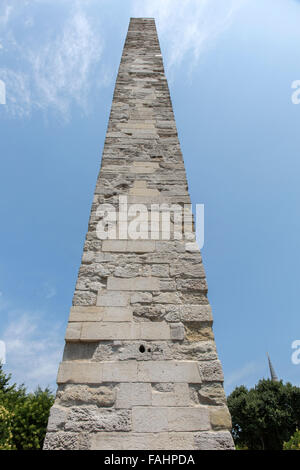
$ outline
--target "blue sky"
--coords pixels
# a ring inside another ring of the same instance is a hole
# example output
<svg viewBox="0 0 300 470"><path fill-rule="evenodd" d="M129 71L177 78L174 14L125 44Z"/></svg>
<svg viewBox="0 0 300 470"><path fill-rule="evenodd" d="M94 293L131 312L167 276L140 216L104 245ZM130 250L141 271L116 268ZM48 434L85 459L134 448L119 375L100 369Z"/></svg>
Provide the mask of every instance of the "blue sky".
<svg viewBox="0 0 300 470"><path fill-rule="evenodd" d="M291 362L291 343L300 337L299 303L300 229L299 207L300 201L300 106L292 103L292 82L300 78L300 2L293 0L185 0L80 0L2 0L0 8L0 79L6 84L6 105L0 105L0 339L7 344L7 369L18 383L24 382L32 390L38 385L55 387L56 372L62 354L66 324L80 262L94 188L99 168L115 80L130 16L155 16L193 203L205 203L205 244L202 252L208 279L209 297L214 313L214 328L219 355L223 363L226 391L230 392L237 384L254 385L258 379L269 375L266 355L268 351L278 376L299 386L300 366Z"/></svg>

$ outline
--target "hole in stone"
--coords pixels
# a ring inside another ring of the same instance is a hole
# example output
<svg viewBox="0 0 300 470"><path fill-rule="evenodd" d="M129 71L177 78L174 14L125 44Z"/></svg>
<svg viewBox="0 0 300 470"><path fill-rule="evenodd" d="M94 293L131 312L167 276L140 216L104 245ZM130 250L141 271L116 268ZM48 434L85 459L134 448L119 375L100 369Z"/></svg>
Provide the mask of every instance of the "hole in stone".
<svg viewBox="0 0 300 470"><path fill-rule="evenodd" d="M139 350L142 354L143 353L145 352L145 348L144 345L140 345Z"/></svg>
<svg viewBox="0 0 300 470"><path fill-rule="evenodd" d="M148 348L148 352L151 352L151 348Z"/></svg>

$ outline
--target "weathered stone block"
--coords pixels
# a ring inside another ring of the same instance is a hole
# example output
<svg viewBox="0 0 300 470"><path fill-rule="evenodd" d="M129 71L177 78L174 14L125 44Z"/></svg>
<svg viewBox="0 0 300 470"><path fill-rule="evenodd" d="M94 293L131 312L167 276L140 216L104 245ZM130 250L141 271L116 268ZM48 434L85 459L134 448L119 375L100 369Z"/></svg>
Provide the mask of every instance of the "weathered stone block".
<svg viewBox="0 0 300 470"><path fill-rule="evenodd" d="M58 373L57 382L58 384L69 383L89 384L90 383L102 383L102 364L89 362L69 362L65 361L60 364Z"/></svg>
<svg viewBox="0 0 300 470"><path fill-rule="evenodd" d="M152 301L152 294L148 292L138 292L131 295L131 299L130 300L131 304L140 303L151 303Z"/></svg>
<svg viewBox="0 0 300 470"><path fill-rule="evenodd" d="M153 433L165 431L168 431L168 408L140 407L134 407L132 410L132 426L133 432L141 432L143 433L148 432Z"/></svg>
<svg viewBox="0 0 300 470"><path fill-rule="evenodd" d="M49 432L53 431L57 431L61 428L62 428L67 419L68 414L68 410L60 406L56 405L51 408L48 422L47 431Z"/></svg>
<svg viewBox="0 0 300 470"><path fill-rule="evenodd" d="M187 383L175 383L172 391L158 391L154 389L152 391L152 406L158 406L162 407L167 406L190 406L189 387Z"/></svg>
<svg viewBox="0 0 300 470"><path fill-rule="evenodd" d="M102 307L80 307L80 311L77 307L72 307L70 313L69 322L96 322L105 321L120 322L124 321L125 322L132 321L132 309L125 307Z"/></svg>
<svg viewBox="0 0 300 470"><path fill-rule="evenodd" d="M208 322L212 322L212 316L211 307L209 304L203 305L193 305L186 304L182 305L173 305L175 306L170 305L166 306L166 313L165 317L166 321L174 322L179 321L185 323Z"/></svg>
<svg viewBox="0 0 300 470"><path fill-rule="evenodd" d="M185 324L185 331L186 329L185 335L186 339L191 342L210 341L214 340L214 335L211 326L204 325L199 322L190 322Z"/></svg>
<svg viewBox="0 0 300 470"><path fill-rule="evenodd" d="M96 305L96 300L97 296L94 292L76 291L75 291L73 299L73 305L80 305L85 306L83 305L88 305L93 306L91 305Z"/></svg>
<svg viewBox="0 0 300 470"><path fill-rule="evenodd" d="M117 308L113 307L106 307L103 311L103 321L112 322L125 322L132 321L133 317L132 311L130 308L120 307Z"/></svg>
<svg viewBox="0 0 300 470"><path fill-rule="evenodd" d="M209 381L218 382L216 381L222 382L224 381L224 377L221 364L219 360L215 360L215 361L200 362L199 365L202 376L204 381L211 382Z"/></svg>
<svg viewBox="0 0 300 470"><path fill-rule="evenodd" d="M138 382L137 373L137 363L134 361L127 361L121 362L105 362L102 364L103 374L103 382Z"/></svg>
<svg viewBox="0 0 300 470"><path fill-rule="evenodd" d="M156 360L161 360L172 359L172 356L170 350L169 342L164 340L147 343L143 340L138 341L123 341L119 347L118 354L118 359L122 361L127 360L147 361ZM143 345L145 349L142 353L140 350L140 346Z"/></svg>
<svg viewBox="0 0 300 470"><path fill-rule="evenodd" d="M194 439L193 433L184 433L180 432L172 433L165 432L153 433L125 433L121 432L109 433L105 433L91 434L91 450L169 450L178 449L184 450L193 449Z"/></svg>
<svg viewBox="0 0 300 470"><path fill-rule="evenodd" d="M46 450L88 450L88 436L86 433L70 432L64 432L60 431L58 432L47 432L44 443L43 449Z"/></svg>
<svg viewBox="0 0 300 470"><path fill-rule="evenodd" d="M226 405L226 397L223 386L222 387L221 383L207 382L209 383L203 383L200 388L198 392L198 396L199 402L203 404L216 405Z"/></svg>
<svg viewBox="0 0 300 470"><path fill-rule="evenodd" d="M102 251L105 252L126 252L127 250L127 240L104 240L102 244Z"/></svg>
<svg viewBox="0 0 300 470"><path fill-rule="evenodd" d="M159 164L155 162L133 162L130 170L134 173L139 174L139 173L144 174L149 174L153 173L159 169Z"/></svg>
<svg viewBox="0 0 300 470"><path fill-rule="evenodd" d="M130 189L129 194L133 196L140 196L144 197L151 196L159 196L160 192L156 189L151 189L147 187L147 182L143 180L137 180L134 182L134 186Z"/></svg>
<svg viewBox="0 0 300 470"><path fill-rule="evenodd" d="M96 405L99 407L110 407L114 405L116 392L115 391L115 387L99 386L90 386L82 385L68 384L63 390L58 392L57 395L60 404L64 406L70 407L70 406L87 404L92 405Z"/></svg>
<svg viewBox="0 0 300 470"><path fill-rule="evenodd" d="M70 342L73 341L79 341L81 333L81 328L82 324L80 323L72 323L68 322L65 339L65 340Z"/></svg>
<svg viewBox="0 0 300 470"><path fill-rule="evenodd" d="M178 290L187 291L199 291L206 292L207 290L207 284L206 279L177 279L176 282L177 288Z"/></svg>
<svg viewBox="0 0 300 470"><path fill-rule="evenodd" d="M126 410L116 410L100 409L94 406L81 406L79 407L72 407L70 410L67 422L65 424L65 431L71 430L76 432L85 431L91 432L96 431L131 431L131 412Z"/></svg>
<svg viewBox="0 0 300 470"><path fill-rule="evenodd" d="M210 428L209 409L205 407L173 407L168 409L168 427L170 431L188 431L209 430Z"/></svg>
<svg viewBox="0 0 300 470"><path fill-rule="evenodd" d="M195 449L200 450L234 450L234 445L232 437L229 431L223 431L221 432L203 432L195 434L194 440L195 442Z"/></svg>
<svg viewBox="0 0 300 470"><path fill-rule="evenodd" d="M227 406L222 406L224 407L210 407L210 419L212 427L215 430L221 430L226 429L231 430L232 425L230 413L229 412Z"/></svg>
<svg viewBox="0 0 300 470"><path fill-rule="evenodd" d="M165 304L163 303L170 304L177 304L181 303L180 297L178 293L176 292L168 292L164 293L161 293L153 298L154 302Z"/></svg>
<svg viewBox="0 0 300 470"><path fill-rule="evenodd" d="M126 253L130 252L135 253L140 253L155 252L155 241L149 240L104 240L102 246L102 252L122 252Z"/></svg>
<svg viewBox="0 0 300 470"><path fill-rule="evenodd" d="M127 306L129 303L129 294L128 294L121 292L106 292L102 290L98 292L97 303L98 306L105 306L118 307Z"/></svg>
<svg viewBox="0 0 300 470"><path fill-rule="evenodd" d="M145 382L177 382L200 383L201 379L198 366L196 362L190 361L150 361L143 363L138 363L138 380Z"/></svg>
<svg viewBox="0 0 300 470"><path fill-rule="evenodd" d="M107 290L124 291L122 290L129 291L154 291L159 290L159 280L154 277L139 277L127 279L109 277L107 283Z"/></svg>
<svg viewBox="0 0 300 470"><path fill-rule="evenodd" d="M206 430L210 430L209 412L207 408L179 407L157 407L152 408L148 407L134 407L132 410L132 423L134 432L150 432L175 431L185 431Z"/></svg>
<svg viewBox="0 0 300 470"><path fill-rule="evenodd" d="M208 304L204 305L185 305L184 307L180 308L180 318L182 322L198 322L196 321L203 322L212 322L212 315L211 306Z"/></svg>
<svg viewBox="0 0 300 470"><path fill-rule="evenodd" d="M148 383L121 383L118 390L117 395L116 408L122 408L129 409L133 406L145 406L151 404L151 385Z"/></svg>
<svg viewBox="0 0 300 470"><path fill-rule="evenodd" d="M141 328L140 338L146 340L167 340L171 338L170 333L170 326L165 322L142 322L141 324L140 322Z"/></svg>
<svg viewBox="0 0 300 470"><path fill-rule="evenodd" d="M179 343L174 343L172 346L172 357L175 359L193 360L200 361L207 361L216 360L217 356L215 344L213 341L199 341L191 342L186 341Z"/></svg>
<svg viewBox="0 0 300 470"><path fill-rule="evenodd" d="M184 325L181 323L171 323L170 326L170 336L172 340L183 340L184 338L185 332Z"/></svg>
<svg viewBox="0 0 300 470"><path fill-rule="evenodd" d="M170 276L174 276L191 277L203 278L205 277L205 273L204 268L202 263L192 264L194 263L188 262L181 262L180 264L178 263L172 264L170 267Z"/></svg>
<svg viewBox="0 0 300 470"><path fill-rule="evenodd" d="M81 341L88 341L111 340L122 340L139 339L141 336L141 327L139 323L129 322L124 322L120 323L116 322L100 322L96 323L92 322L87 322L82 324L81 335L80 337Z"/></svg>

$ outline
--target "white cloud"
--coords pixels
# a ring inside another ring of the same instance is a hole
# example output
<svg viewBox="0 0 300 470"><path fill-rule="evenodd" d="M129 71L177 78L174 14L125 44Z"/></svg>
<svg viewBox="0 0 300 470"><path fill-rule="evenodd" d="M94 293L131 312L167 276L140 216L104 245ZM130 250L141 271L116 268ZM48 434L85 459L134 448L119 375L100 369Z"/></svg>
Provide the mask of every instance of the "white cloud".
<svg viewBox="0 0 300 470"><path fill-rule="evenodd" d="M71 102L74 101L85 110L87 105L87 95L90 89L90 84L89 77L93 64L99 62L102 52L103 46L99 37L95 35L87 18L82 12L77 11L65 24L62 34L52 41L42 47L37 51L30 51L29 58L31 63L36 90L36 104L42 108L53 106L67 116Z"/></svg>
<svg viewBox="0 0 300 470"><path fill-rule="evenodd" d="M179 66L187 55L189 58L191 67L196 64L201 54L231 23L234 17L235 12L244 2L244 0L228 0L225 2L218 0L147 0L142 1L138 0L133 0L133 10L134 16L154 17L158 26L159 34L162 38L166 37L167 51L167 66L172 67Z"/></svg>
<svg viewBox="0 0 300 470"><path fill-rule="evenodd" d="M6 93L6 103L5 107L9 107L9 113L11 117L24 117L30 115L32 103L30 90L29 83L29 79L27 75L21 72L16 72L10 69L0 68L0 76L1 80L5 83Z"/></svg>
<svg viewBox="0 0 300 470"><path fill-rule="evenodd" d="M0 305L2 324L0 340L5 343L6 355L6 361L5 370L12 375L12 381L20 384L24 383L27 389L31 391L35 390L37 386L45 387L49 386L54 390L57 388L55 382L59 363L62 357L64 342L64 335L65 325L42 311L31 311L23 309L15 309L13 303L6 299L2 292L0 292Z"/></svg>
<svg viewBox="0 0 300 470"><path fill-rule="evenodd" d="M11 116L28 116L34 108L46 111L53 109L67 121L69 117L72 104L75 104L86 113L93 102L92 90L106 85L111 79L111 75L101 62L104 47L103 32L108 25L102 17L109 14L109 5L98 0L34 0L30 1L4 0L0 9L0 36L3 51L7 51L16 58L14 66L4 67L0 70L0 79L7 78L7 106L0 111L7 110ZM186 60L188 66L184 69L191 70L201 55L232 22L236 11L246 0L228 0L224 2L216 0L129 0L128 11L132 16L154 16L157 23L160 37L164 42L164 54L167 67L174 70ZM41 28L39 19L43 20L48 10L57 15L57 21L50 20L49 24ZM104 26L99 28L100 18Z"/></svg>
<svg viewBox="0 0 300 470"><path fill-rule="evenodd" d="M26 13L25 4L14 2L14 9L7 7L2 9L3 13L0 19L0 30L2 30L2 45L8 44L7 50L17 58L13 66L3 66L0 70L0 78L6 83L7 95L7 104L5 109L13 117L18 116L22 117L30 115L33 109L47 110L52 109L59 113L67 121L69 116L71 105L75 103L79 107L85 112L88 112L89 97L94 87L107 84L107 75L103 76L103 81L99 69L100 61L103 50L103 39L100 29L93 27L93 19L89 18L81 6L81 2L71 6L66 10L62 10L62 17L58 17L62 27L54 25L44 31L38 30L39 26L38 17L30 16L22 17L21 13ZM37 25L38 32L23 33L22 41L18 35L18 21L22 21L23 26L31 31ZM38 14L42 14L45 10L40 10ZM94 68L99 67L96 74ZM31 37L35 37L34 42Z"/></svg>
<svg viewBox="0 0 300 470"><path fill-rule="evenodd" d="M63 337L60 330L61 325L57 324L50 324L43 313L39 312L11 311L10 316L14 318L9 323L3 332L0 339L6 343L6 368L8 372L12 373L12 380L19 384L24 383L29 390L33 390L39 385L43 387L49 386L55 389L55 382L58 366L62 356L63 346Z"/></svg>
<svg viewBox="0 0 300 470"><path fill-rule="evenodd" d="M13 9L12 5L7 5L7 4L3 6L3 9L0 15L0 24L5 27L8 23Z"/></svg>

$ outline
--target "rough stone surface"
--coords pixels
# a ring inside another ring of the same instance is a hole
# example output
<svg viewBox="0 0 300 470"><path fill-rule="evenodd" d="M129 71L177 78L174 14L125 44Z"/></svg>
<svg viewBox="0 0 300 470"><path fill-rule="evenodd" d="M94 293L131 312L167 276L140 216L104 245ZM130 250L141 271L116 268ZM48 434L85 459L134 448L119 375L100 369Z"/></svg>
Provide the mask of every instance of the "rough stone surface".
<svg viewBox="0 0 300 470"><path fill-rule="evenodd" d="M194 384L190 384L190 397L192 401L196 404L221 405L226 405L226 398L224 390L222 384L218 382L211 382L207 383L204 383L200 385Z"/></svg>
<svg viewBox="0 0 300 470"><path fill-rule="evenodd" d="M161 387L157 389L152 390L152 406L158 406L162 407L167 406L182 406L180 407L187 406L187 408L190 404L189 387L187 383L175 383L170 391L161 389ZM160 386L163 384L159 384Z"/></svg>
<svg viewBox="0 0 300 470"><path fill-rule="evenodd" d="M67 431L77 432L84 431L92 432L99 431L131 431L131 413L127 410L107 410L109 409L102 410L95 406L81 406L79 407L72 407L69 412L68 419L64 425L64 430Z"/></svg>
<svg viewBox="0 0 300 470"><path fill-rule="evenodd" d="M100 407L109 407L113 406L115 402L116 392L115 388L110 386L91 387L84 385L68 385L62 390L58 391L57 396L57 402L63 406L67 407L76 405L89 404L94 404Z"/></svg>
<svg viewBox="0 0 300 470"><path fill-rule="evenodd" d="M227 407L223 406L224 407L212 407L210 410L210 418L212 429L217 430L227 429L230 430L232 426L231 417Z"/></svg>
<svg viewBox="0 0 300 470"><path fill-rule="evenodd" d="M195 446L194 448L198 450L233 450L234 446L232 437L229 431L221 432L205 432L196 434L194 440Z"/></svg>
<svg viewBox="0 0 300 470"><path fill-rule="evenodd" d="M89 434L84 432L65 432L56 430L56 432L47 432L44 443L44 450L89 450Z"/></svg>
<svg viewBox="0 0 300 470"><path fill-rule="evenodd" d="M48 431L56 431L61 428L62 428L67 419L68 414L68 410L64 409L64 408L57 405L54 405L51 409L48 424Z"/></svg>
<svg viewBox="0 0 300 470"><path fill-rule="evenodd" d="M173 449L182 450L191 450L195 448L194 443L194 434L191 432L169 432L147 433L116 433L92 434L91 437L91 444L90 449L93 450L175 450Z"/></svg>
<svg viewBox="0 0 300 470"><path fill-rule="evenodd" d="M194 222L183 160L154 19L131 19L118 74L103 152L100 172L97 180L83 252L67 328L65 348L57 379L58 389L55 403L51 410L44 448L77 450L94 449L120 450L233 449L233 441L229 431L231 423L223 387L223 373L217 354L212 327L212 312L207 296L208 291L203 263L195 238ZM115 211L117 222L115 226L102 224L108 203ZM108 227L116 235L114 240L104 233ZM183 234L182 212L186 216ZM148 218L140 219L145 212Z"/></svg>
<svg viewBox="0 0 300 470"><path fill-rule="evenodd" d="M121 408L130 409L134 406L146 406L151 404L152 397L151 388L151 384L147 383L121 383L118 388L117 395L116 408Z"/></svg>

